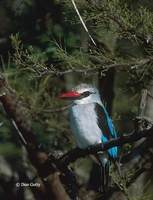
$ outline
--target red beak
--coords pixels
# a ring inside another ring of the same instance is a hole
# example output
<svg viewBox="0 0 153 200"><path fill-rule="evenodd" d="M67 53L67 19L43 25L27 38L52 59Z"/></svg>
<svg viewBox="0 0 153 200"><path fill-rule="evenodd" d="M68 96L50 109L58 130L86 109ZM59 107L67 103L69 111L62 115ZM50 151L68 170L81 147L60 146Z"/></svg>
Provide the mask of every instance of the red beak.
<svg viewBox="0 0 153 200"><path fill-rule="evenodd" d="M81 94L75 91L68 91L68 92L60 94L59 98L63 99L67 99L70 100L76 99L81 96Z"/></svg>

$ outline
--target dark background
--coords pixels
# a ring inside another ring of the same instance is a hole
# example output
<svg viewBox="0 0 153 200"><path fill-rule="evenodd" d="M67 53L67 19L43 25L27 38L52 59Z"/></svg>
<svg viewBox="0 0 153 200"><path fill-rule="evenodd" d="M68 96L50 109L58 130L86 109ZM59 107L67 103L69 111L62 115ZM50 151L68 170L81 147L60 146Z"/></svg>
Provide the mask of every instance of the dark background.
<svg viewBox="0 0 153 200"><path fill-rule="evenodd" d="M152 93L152 85L153 69L152 65L153 43L152 39L153 29L153 6L152 2L147 0L139 1L140 0L127 1L116 0L110 1L106 0L102 1L96 0L75 0L78 8L97 46L95 47L89 38L78 18L70 0L43 0L0 0L0 44L1 72L7 79L10 86L16 90L17 94L23 101L28 110L31 115L32 125L37 135L38 140L48 152L64 153L76 145L72 137L69 125L67 109L59 109L68 104L57 98L61 91L71 88L82 82L89 83L96 85L100 92L103 101L106 106L109 113L112 117L119 134L129 134L134 128L134 119L140 114L140 102L142 89L147 88ZM21 199L30 200L37 199L33 194L30 188L26 187L18 189L15 185L16 182L25 182L29 181L27 177L33 178L34 171L20 142L16 131L10 122L2 106L0 106L0 199ZM108 199L112 199L145 200L153 200L152 167L153 158L151 144L147 145L147 152L146 149L147 140L140 145L139 151L133 153L131 158L126 159L123 168L125 177L122 181L123 188L110 190L110 194ZM79 184L79 193L80 199L101 199L98 189L98 168L89 157L79 160L72 164L74 170ZM153 115L152 111L153 101L149 100L145 109L149 109L150 113L144 111L146 117L153 120ZM121 155L133 152L134 144L126 144L121 151ZM115 177L115 173L112 169L111 175L116 184L120 186L119 180ZM135 176L138 170L142 171L144 168L144 172L135 177ZM131 183L127 183L130 178L134 177ZM149 165L148 169L145 164Z"/></svg>

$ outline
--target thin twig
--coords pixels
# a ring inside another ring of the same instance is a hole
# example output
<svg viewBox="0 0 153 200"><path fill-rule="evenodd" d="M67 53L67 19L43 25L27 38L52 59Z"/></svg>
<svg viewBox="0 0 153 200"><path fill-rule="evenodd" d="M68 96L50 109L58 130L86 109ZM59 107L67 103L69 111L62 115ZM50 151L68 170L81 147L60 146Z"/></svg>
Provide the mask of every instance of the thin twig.
<svg viewBox="0 0 153 200"><path fill-rule="evenodd" d="M54 108L44 109L43 112L48 113L62 112L66 110L71 106L69 105L64 106L59 108Z"/></svg>
<svg viewBox="0 0 153 200"><path fill-rule="evenodd" d="M89 31L85 23L82 18L78 9L74 0L71 0L71 1L78 16L83 26L89 37L95 46L96 46L96 44L94 40L89 32Z"/></svg>

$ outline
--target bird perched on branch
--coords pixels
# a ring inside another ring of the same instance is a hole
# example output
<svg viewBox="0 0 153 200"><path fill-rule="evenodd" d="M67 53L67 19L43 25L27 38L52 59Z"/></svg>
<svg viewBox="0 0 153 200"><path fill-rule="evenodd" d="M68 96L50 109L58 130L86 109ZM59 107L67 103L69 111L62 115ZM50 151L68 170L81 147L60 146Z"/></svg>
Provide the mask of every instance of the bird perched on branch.
<svg viewBox="0 0 153 200"><path fill-rule="evenodd" d="M86 84L81 84L76 87L70 91L60 95L60 98L72 101L69 112L70 116L70 125L78 146L79 148L84 149L95 144L108 142L110 140L117 137L116 131L113 124L111 119L108 114L100 98L99 91L94 87L90 85ZM106 188L108 184L108 177L109 171L110 161L116 159L118 155L118 151L117 147L112 147L106 152L99 152L95 155L101 166L102 178L102 187L104 193Z"/></svg>

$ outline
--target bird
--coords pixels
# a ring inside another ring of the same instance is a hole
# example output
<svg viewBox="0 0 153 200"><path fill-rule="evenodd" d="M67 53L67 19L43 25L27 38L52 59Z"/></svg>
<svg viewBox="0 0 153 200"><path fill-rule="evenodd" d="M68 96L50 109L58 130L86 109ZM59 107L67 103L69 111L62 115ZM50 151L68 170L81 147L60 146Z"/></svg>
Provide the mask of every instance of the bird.
<svg viewBox="0 0 153 200"><path fill-rule="evenodd" d="M100 143L104 144L112 139L117 138L117 133L112 120L109 115L100 97L98 89L92 85L83 83L75 87L70 91L61 94L59 98L66 100L70 100L71 102L69 109L70 125L71 129L76 141L77 146L81 149L85 149L89 147ZM105 188L107 187L108 183L109 169L111 160L116 160L118 156L118 147L115 146L107 150L107 152L98 152L95 156L97 160L101 167L102 182L101 183L102 187L102 191L105 192Z"/></svg>

